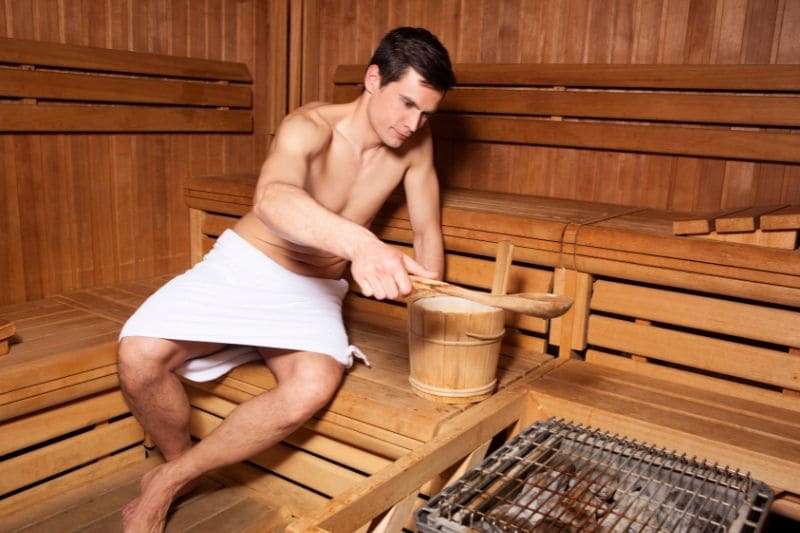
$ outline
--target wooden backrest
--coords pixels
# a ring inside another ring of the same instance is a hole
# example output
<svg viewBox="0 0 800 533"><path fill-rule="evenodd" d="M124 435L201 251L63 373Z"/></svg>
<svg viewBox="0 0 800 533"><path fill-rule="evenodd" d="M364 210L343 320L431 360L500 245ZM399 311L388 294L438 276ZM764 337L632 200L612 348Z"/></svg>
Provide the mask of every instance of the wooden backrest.
<svg viewBox="0 0 800 533"><path fill-rule="evenodd" d="M6 38L0 38L0 132L248 132L252 130L250 74L246 65L239 63L189 58Z"/></svg>
<svg viewBox="0 0 800 533"><path fill-rule="evenodd" d="M440 138L476 141L696 156L759 161L800 162L800 69L793 65L574 65L548 64L490 65L460 64L455 66L458 85L449 92L432 123L434 134ZM364 66L346 65L338 68L335 77L335 100L342 101L352 99L360 92Z"/></svg>
<svg viewBox="0 0 800 533"><path fill-rule="evenodd" d="M701 293L634 283L626 280L598 279L593 283L587 331L590 359L600 354L610 353L741 381L773 389L800 390L800 310L794 308L753 301L738 301Z"/></svg>

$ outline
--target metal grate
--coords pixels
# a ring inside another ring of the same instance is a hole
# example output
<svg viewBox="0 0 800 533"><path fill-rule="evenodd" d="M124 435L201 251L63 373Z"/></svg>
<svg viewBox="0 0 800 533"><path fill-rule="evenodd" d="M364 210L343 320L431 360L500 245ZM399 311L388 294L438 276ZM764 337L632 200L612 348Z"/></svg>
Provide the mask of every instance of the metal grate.
<svg viewBox="0 0 800 533"><path fill-rule="evenodd" d="M700 461L563 420L550 419L533 424L431 500L415 514L417 529L424 533L443 532L571 531L636 532L675 531L759 531L763 526L773 495L770 487L739 472Z"/></svg>

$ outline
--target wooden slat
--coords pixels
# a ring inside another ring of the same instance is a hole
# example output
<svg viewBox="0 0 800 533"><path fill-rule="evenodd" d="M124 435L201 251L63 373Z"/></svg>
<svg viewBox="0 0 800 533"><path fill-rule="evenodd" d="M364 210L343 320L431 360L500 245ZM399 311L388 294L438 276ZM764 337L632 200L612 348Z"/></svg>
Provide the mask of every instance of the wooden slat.
<svg viewBox="0 0 800 533"><path fill-rule="evenodd" d="M793 389L800 389L800 358L779 351L756 347L648 325L644 325L592 314L589 319L588 338L589 343L598 346L654 358L688 367L742 378L752 381Z"/></svg>
<svg viewBox="0 0 800 533"><path fill-rule="evenodd" d="M225 230L230 229L235 225L239 218L211 213L204 216L200 230L203 234L213 236L220 236Z"/></svg>
<svg viewBox="0 0 800 533"><path fill-rule="evenodd" d="M672 234L679 235L707 234L715 230L717 220L724 217L734 215L745 210L745 208L728 208L704 213L695 213L683 215L679 215L672 223Z"/></svg>
<svg viewBox="0 0 800 533"><path fill-rule="evenodd" d="M781 205L775 205L773 206L756 206L739 211L716 218L714 222L714 230L720 233L733 232L741 232L754 231L760 228L759 217L789 206Z"/></svg>
<svg viewBox="0 0 800 533"><path fill-rule="evenodd" d="M249 107L252 103L252 96L250 87L195 82L94 75L10 69L0 68L0 95L9 97L94 102L140 103L233 107Z"/></svg>
<svg viewBox="0 0 800 533"><path fill-rule="evenodd" d="M13 495L0 499L0 522L5 528L15 531L26 525L44 520L61 511L68 509L78 501L102 494L110 488L130 479L137 479L148 470L159 464L160 460L153 458L146 460L144 447L136 447L98 460L77 470L63 475Z"/></svg>
<svg viewBox="0 0 800 533"><path fill-rule="evenodd" d="M800 126L800 97L755 96L751 95L667 94L627 92L602 93L589 91L572 92L519 89L485 89L460 88L450 91L440 108L440 112L480 113L608 119L624 119L638 121L661 121L690 123L786 126Z"/></svg>
<svg viewBox="0 0 800 533"><path fill-rule="evenodd" d="M788 310L672 291L615 282L600 280L594 283L591 304L592 309L620 315L646 319L656 322L681 326L749 339L759 340L784 346L800 346L800 313Z"/></svg>
<svg viewBox="0 0 800 533"><path fill-rule="evenodd" d="M2 37L0 41L0 63L20 64L71 68L97 71L131 73L169 76L202 79L213 79L248 82L252 81L248 68L245 64L239 63L116 50L102 48Z"/></svg>
<svg viewBox="0 0 800 533"><path fill-rule="evenodd" d="M249 461L289 479L329 496L333 496L363 480L365 476L326 460L290 447L282 443L279 443L253 457ZM191 433L198 438L202 438L206 436L221 423L223 419L193 408L190 426Z"/></svg>
<svg viewBox="0 0 800 533"><path fill-rule="evenodd" d="M84 464L142 441L144 435L142 429L132 417L127 419L99 427L91 431L35 450L0 463L0 495L16 489Z"/></svg>
<svg viewBox="0 0 800 533"><path fill-rule="evenodd" d="M116 360L116 354L118 330L116 328L110 333L93 337L80 338L70 342L53 346L53 352L45 353L46 357L35 354L21 361L8 361L9 357L0 359L0 392L9 392L53 380L58 380L65 377L114 364Z"/></svg>
<svg viewBox="0 0 800 533"><path fill-rule="evenodd" d="M791 230L765 231L758 229L759 230L745 232L725 233L721 233L714 231L704 235L692 235L693 238L719 241L786 250L793 250L797 248L798 234L798 230Z"/></svg>
<svg viewBox="0 0 800 533"><path fill-rule="evenodd" d="M614 119L645 121L766 126L800 126L800 97L790 96L727 94L689 94L628 91L622 92L601 92L594 90L570 90L527 87L487 88L477 87L455 87L449 91L438 109L438 113L473 113L527 116ZM338 85L334 91L334 101L345 102L355 99L363 89L360 85Z"/></svg>
<svg viewBox="0 0 800 533"><path fill-rule="evenodd" d="M0 455L4 455L86 427L108 421L110 419L129 412L128 408L120 392L116 391L96 396L63 406L41 412L28 417L15 419L0 425Z"/></svg>
<svg viewBox="0 0 800 533"><path fill-rule="evenodd" d="M727 273L700 272L677 268L670 265L649 264L645 261L636 262L636 258L579 256L576 260L576 267L582 271L599 275L626 279L651 284L658 284L682 289L686 289L784 305L795 306L800 299L800 289L787 286L781 283L764 283L747 279L726 277L722 275Z"/></svg>
<svg viewBox="0 0 800 533"><path fill-rule="evenodd" d="M284 439L286 443L357 470L363 471L371 474L388 464L388 460L365 451L346 442L335 440L308 429L306 425ZM238 406L235 402L229 401L210 394L205 394L198 389L191 389L187 391L192 405L221 418L225 417Z"/></svg>
<svg viewBox="0 0 800 533"><path fill-rule="evenodd" d="M546 146L561 146L652 153L677 154L761 161L800 162L800 136L787 133L759 132L712 128L623 124L591 122L554 121L531 118L464 115L453 117L438 115L431 122L434 134L440 137L476 141L532 144Z"/></svg>
<svg viewBox="0 0 800 533"><path fill-rule="evenodd" d="M579 387L584 387L599 395L619 396L636 404L660 407L685 414L690 418L701 421L720 422L734 426L746 428L753 433L772 440L789 444L800 441L800 419L797 412L787 409L779 409L773 412L763 404L745 401L725 394L718 394L680 384L675 384L641 376L636 377L607 368L590 365L563 365L548 375L556 380Z"/></svg>
<svg viewBox="0 0 800 533"><path fill-rule="evenodd" d="M760 225L763 230L773 230L796 229L800 229L800 205L792 205L771 213L760 216Z"/></svg>
<svg viewBox="0 0 800 533"><path fill-rule="evenodd" d="M6 420L24 415L39 410L58 405L118 387L119 382L115 364L25 388L16 390L9 394L0 395L0 421Z"/></svg>
<svg viewBox="0 0 800 533"><path fill-rule="evenodd" d="M142 107L86 106L76 105L32 105L0 103L0 131L9 132L171 132L250 132L252 128L252 115L247 111Z"/></svg>
<svg viewBox="0 0 800 533"><path fill-rule="evenodd" d="M209 477L220 480L225 483L246 486L270 502L287 510L296 516L303 515L325 503L327 498L308 489L264 470L247 463L239 463L210 473Z"/></svg>
<svg viewBox="0 0 800 533"><path fill-rule="evenodd" d="M794 91L800 90L800 73L794 65L740 65L709 64L697 65L663 64L507 64L479 64L455 63L454 69L459 85L518 86L551 86L686 89L704 89ZM336 84L363 82L364 65L339 65L333 77Z"/></svg>
<svg viewBox="0 0 800 533"><path fill-rule="evenodd" d="M693 373L659 364L638 361L622 356L610 354L599 350L589 349L586 353L586 361L596 365L635 375L631 380L637 382L642 378L669 382L694 390L698 390L717 395L725 402L746 403L749 409L756 411L764 411L764 406L768 406L769 413L761 413L797 424L798 420L795 413L800 412L800 398L791 398L779 392L712 377L697 373Z"/></svg>

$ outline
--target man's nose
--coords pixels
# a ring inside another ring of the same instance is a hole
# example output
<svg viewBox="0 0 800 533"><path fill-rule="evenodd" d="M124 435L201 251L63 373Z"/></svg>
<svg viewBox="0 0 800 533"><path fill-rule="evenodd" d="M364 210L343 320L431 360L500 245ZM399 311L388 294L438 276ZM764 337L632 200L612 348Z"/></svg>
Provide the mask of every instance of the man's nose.
<svg viewBox="0 0 800 533"><path fill-rule="evenodd" d="M423 119L423 115L422 111L418 110L412 110L409 114L407 121L407 125L411 132L415 132L419 128L421 124Z"/></svg>

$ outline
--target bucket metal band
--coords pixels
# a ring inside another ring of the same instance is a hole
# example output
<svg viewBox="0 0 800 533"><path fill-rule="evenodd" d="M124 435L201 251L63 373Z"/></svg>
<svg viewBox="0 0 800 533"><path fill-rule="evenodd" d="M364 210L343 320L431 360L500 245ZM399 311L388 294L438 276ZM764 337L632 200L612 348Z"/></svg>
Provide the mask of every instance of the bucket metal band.
<svg viewBox="0 0 800 533"><path fill-rule="evenodd" d="M463 388L457 389L436 387L424 384L413 377L409 376L409 383L415 388L423 392L437 396L454 397L468 397L481 395L493 391L497 382L496 378L492 380L489 384L483 386L471 388Z"/></svg>
<svg viewBox="0 0 800 533"><path fill-rule="evenodd" d="M424 342L429 342L435 344L451 346L476 346L494 344L505 335L506 330L504 329L499 333L494 335L474 334L476 333L465 332L466 335L478 340L473 341L458 341L437 339L419 335L412 330L408 330L410 334Z"/></svg>

